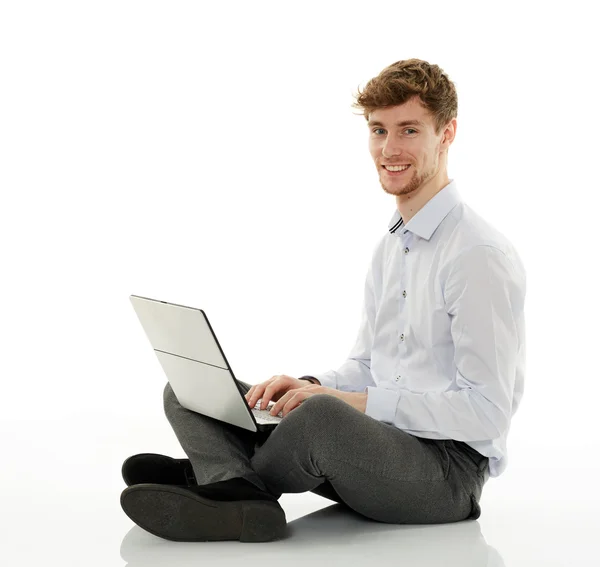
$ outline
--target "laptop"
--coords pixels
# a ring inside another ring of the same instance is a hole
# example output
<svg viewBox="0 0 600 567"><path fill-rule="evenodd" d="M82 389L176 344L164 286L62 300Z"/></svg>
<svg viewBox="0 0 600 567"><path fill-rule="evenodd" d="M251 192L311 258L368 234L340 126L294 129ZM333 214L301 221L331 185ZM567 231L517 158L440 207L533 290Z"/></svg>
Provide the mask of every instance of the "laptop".
<svg viewBox="0 0 600 567"><path fill-rule="evenodd" d="M272 430L282 419L281 414L272 417L268 412L275 403L271 400L267 409L261 411L259 402L251 409L237 381L205 312L200 309L131 294L130 299L134 309L179 403L189 410L253 432L266 432Z"/></svg>

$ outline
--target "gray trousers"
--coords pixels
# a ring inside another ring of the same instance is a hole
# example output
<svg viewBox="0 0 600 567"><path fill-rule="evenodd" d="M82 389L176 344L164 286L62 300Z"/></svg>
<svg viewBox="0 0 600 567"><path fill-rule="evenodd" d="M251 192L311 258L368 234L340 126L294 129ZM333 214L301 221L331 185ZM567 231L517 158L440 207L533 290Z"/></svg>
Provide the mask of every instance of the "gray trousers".
<svg viewBox="0 0 600 567"><path fill-rule="evenodd" d="M397 524L417 524L446 523L478 518L481 512L479 504L483 486L488 479L488 459L463 443L452 440L431 440L414 436L362 413L340 399L326 394L313 395L293 410L273 429L266 433L251 432L183 408L167 382L164 392L164 410L178 440L191 462L198 484L202 485L241 477L279 498L282 493L299 493L310 491L339 503L372 520ZM239 381L245 394L251 388L250 384Z"/></svg>

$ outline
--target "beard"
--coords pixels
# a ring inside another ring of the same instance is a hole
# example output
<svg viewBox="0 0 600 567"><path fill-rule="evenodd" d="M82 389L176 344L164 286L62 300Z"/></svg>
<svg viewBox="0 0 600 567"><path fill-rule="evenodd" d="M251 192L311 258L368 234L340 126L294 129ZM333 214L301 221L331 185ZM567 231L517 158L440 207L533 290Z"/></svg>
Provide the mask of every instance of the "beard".
<svg viewBox="0 0 600 567"><path fill-rule="evenodd" d="M435 176L437 172L434 163L434 166L423 174L420 175L414 164L411 164L406 177L400 181L392 177L380 175L380 183L385 192L392 195L407 195L416 191L426 183L427 181Z"/></svg>

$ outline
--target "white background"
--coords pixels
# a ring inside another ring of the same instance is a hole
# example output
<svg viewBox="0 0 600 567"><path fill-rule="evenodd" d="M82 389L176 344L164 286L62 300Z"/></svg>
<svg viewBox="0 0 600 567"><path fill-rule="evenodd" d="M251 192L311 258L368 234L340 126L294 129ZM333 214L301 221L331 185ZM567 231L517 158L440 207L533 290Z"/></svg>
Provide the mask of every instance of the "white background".
<svg viewBox="0 0 600 567"><path fill-rule="evenodd" d="M351 105L356 90L394 61L414 57L438 64L456 84L459 100L457 136L450 149L448 173L466 202L514 243L527 269L527 359L525 395L509 436L510 468L485 486L481 532L508 565L592 565L584 551L598 528L598 399L599 395L597 273L598 137L596 31L587 3L505 2L494 6L473 2L359 2L172 2L107 1L6 2L0 4L0 134L1 356L0 440L4 446L0 478L8 509L0 533L12 565L32 565L39 552L53 565L124 564L117 551L131 523L119 508L120 464L130 453L153 452L184 456L162 412L162 392L166 379L129 301L130 293L205 309L237 378L256 384L280 373L299 376L340 367L357 335L367 264L395 209L395 199L382 190L369 152L366 122ZM291 515L302 516L300 495L283 495ZM314 510L331 502L311 494Z"/></svg>

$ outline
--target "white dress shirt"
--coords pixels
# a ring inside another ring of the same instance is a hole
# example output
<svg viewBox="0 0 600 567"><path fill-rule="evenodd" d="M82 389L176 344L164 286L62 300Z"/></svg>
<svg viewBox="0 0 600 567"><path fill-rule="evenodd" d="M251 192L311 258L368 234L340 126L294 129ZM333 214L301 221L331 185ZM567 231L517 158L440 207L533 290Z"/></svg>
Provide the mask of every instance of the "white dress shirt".
<svg viewBox="0 0 600 567"><path fill-rule="evenodd" d="M526 291L525 269L515 248L506 238L462 201L453 179L405 225L397 209L389 224L389 230L375 247L366 276L364 306L357 340L347 359L339 369L312 375L323 385L343 391L368 392L366 415L419 437L462 441L489 458L489 477L499 476L507 466L507 440L511 419L520 404L524 389L525 347L524 303Z"/></svg>

